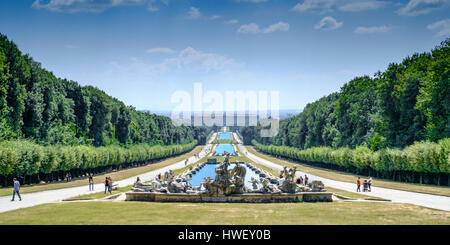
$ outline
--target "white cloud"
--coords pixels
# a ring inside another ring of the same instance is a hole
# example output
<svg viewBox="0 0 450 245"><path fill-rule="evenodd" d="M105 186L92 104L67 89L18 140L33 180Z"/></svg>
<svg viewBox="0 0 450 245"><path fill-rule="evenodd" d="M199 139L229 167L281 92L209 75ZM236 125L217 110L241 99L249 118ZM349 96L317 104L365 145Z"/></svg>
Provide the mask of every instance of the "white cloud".
<svg viewBox="0 0 450 245"><path fill-rule="evenodd" d="M209 18L212 20L213 20L221 18L221 16L219 15L214 15Z"/></svg>
<svg viewBox="0 0 450 245"><path fill-rule="evenodd" d="M357 27L354 32L360 34L370 33L374 33L387 32L389 29L389 27L382 25L384 26L380 26L364 27Z"/></svg>
<svg viewBox="0 0 450 245"><path fill-rule="evenodd" d="M248 33L253 34L261 32L258 25L254 23L249 23L251 24L241 25L237 31L239 33Z"/></svg>
<svg viewBox="0 0 450 245"><path fill-rule="evenodd" d="M190 8L190 9L188 13L189 17L189 18L193 19L197 19L200 18L201 14L199 10L199 8L191 7Z"/></svg>
<svg viewBox="0 0 450 245"><path fill-rule="evenodd" d="M68 13L76 13L81 12L96 13L101 12L113 7L124 6L136 6L147 5L147 9L151 12L158 11L159 9L156 5L161 3L168 6L168 0L46 0L48 1L40 0L35 0L32 5L33 8L38 9L45 9L50 11Z"/></svg>
<svg viewBox="0 0 450 245"><path fill-rule="evenodd" d="M277 31L282 31L284 32L289 30L290 26L288 23L280 21L280 22L273 24L262 30L261 30L257 24L253 23L242 25L238 28L237 32L240 33L247 33L251 34L264 33L264 34L271 33Z"/></svg>
<svg viewBox="0 0 450 245"><path fill-rule="evenodd" d="M317 24L316 24L314 28L316 29L331 30L337 29L341 27L343 24L343 22L337 22L333 17L329 16L326 17L325 17Z"/></svg>
<svg viewBox="0 0 450 245"><path fill-rule="evenodd" d="M426 27L430 30L433 31L437 31L437 36L450 36L450 19L443 19L445 20L438 21L432 24L430 24Z"/></svg>
<svg viewBox="0 0 450 245"><path fill-rule="evenodd" d="M110 68L107 72L110 76L127 78L134 77L142 78L145 77L164 77L169 73L172 75L176 73L184 74L189 73L196 73L205 75L216 74L225 74L231 72L237 72L246 64L237 62L233 59L219 54L205 52L188 47L181 51L174 57L163 59L155 63L149 63L136 58L131 58L129 63L121 63L114 61L110 62Z"/></svg>
<svg viewBox="0 0 450 245"><path fill-rule="evenodd" d="M338 7L339 11L357 12L365 10L369 10L376 9L380 8L386 5L386 2L378 1L354 1L356 2L351 2L345 3Z"/></svg>
<svg viewBox="0 0 450 245"><path fill-rule="evenodd" d="M270 33L276 31L288 31L290 27L288 23L282 22L281 21L279 22L271 25L265 29L264 30L263 32L266 33Z"/></svg>
<svg viewBox="0 0 450 245"><path fill-rule="evenodd" d="M237 19L233 19L231 20L226 21L223 23L228 24L237 24L239 21Z"/></svg>
<svg viewBox="0 0 450 245"><path fill-rule="evenodd" d="M161 66L167 69L173 67L180 68L188 66L193 67L198 67L206 71L213 71L221 70L232 67L238 67L242 65L237 63L232 59L227 57L212 53L208 53L197 50L191 47L187 47L179 53L177 57L173 58L169 58L164 61Z"/></svg>
<svg viewBox="0 0 450 245"><path fill-rule="evenodd" d="M175 51L169 48L159 47L157 48L151 48L146 51L148 53L163 53L167 54L174 53Z"/></svg>
<svg viewBox="0 0 450 245"><path fill-rule="evenodd" d="M334 5L335 1L336 0L304 0L303 3L298 3L291 9L298 12L304 12L308 10L325 9L329 9Z"/></svg>
<svg viewBox="0 0 450 245"><path fill-rule="evenodd" d="M340 11L350 12L357 12L367 10L377 9L387 4L387 2L375 0L305 0L301 3L297 3L292 9L293 11L300 12L319 10L322 12L328 12L332 11L336 9Z"/></svg>
<svg viewBox="0 0 450 245"><path fill-rule="evenodd" d="M410 0L407 5L402 8L398 9L397 12L399 15L410 16L415 16L420 15L427 14L436 9L448 7L450 1L448 0Z"/></svg>

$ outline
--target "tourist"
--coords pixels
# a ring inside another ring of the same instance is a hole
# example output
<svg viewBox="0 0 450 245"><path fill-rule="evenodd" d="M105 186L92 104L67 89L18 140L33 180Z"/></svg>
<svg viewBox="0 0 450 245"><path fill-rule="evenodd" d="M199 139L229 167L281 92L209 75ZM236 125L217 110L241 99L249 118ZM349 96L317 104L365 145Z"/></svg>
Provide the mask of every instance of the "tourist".
<svg viewBox="0 0 450 245"><path fill-rule="evenodd" d="M303 180L302 176L299 176L299 180L300 184L303 184Z"/></svg>
<svg viewBox="0 0 450 245"><path fill-rule="evenodd" d="M296 180L296 184L300 184L300 178L297 178Z"/></svg>
<svg viewBox="0 0 450 245"><path fill-rule="evenodd" d="M65 179L66 177L66 182L69 182L69 173L66 173Z"/></svg>
<svg viewBox="0 0 450 245"><path fill-rule="evenodd" d="M188 159L186 159L185 163L185 167L188 163Z"/></svg>
<svg viewBox="0 0 450 245"><path fill-rule="evenodd" d="M357 188L356 192L361 192L360 188L361 182L360 181L360 177L358 177L357 182Z"/></svg>
<svg viewBox="0 0 450 245"><path fill-rule="evenodd" d="M305 185L304 183L305 186L308 185L308 177L305 173L305 179L304 177Z"/></svg>
<svg viewBox="0 0 450 245"><path fill-rule="evenodd" d="M105 183L104 181L105 185L105 189L104 194L106 194L106 193L109 188L109 180L107 176L105 179Z"/></svg>
<svg viewBox="0 0 450 245"><path fill-rule="evenodd" d="M363 181L363 192L367 192L368 188L368 183L366 179Z"/></svg>
<svg viewBox="0 0 450 245"><path fill-rule="evenodd" d="M93 191L94 189L94 183L92 174L89 174L89 191Z"/></svg>
<svg viewBox="0 0 450 245"><path fill-rule="evenodd" d="M15 197L16 192L19 198L19 201L22 201L19 191L20 191L20 182L15 178L13 178L13 183L14 187L12 200L10 201L14 201Z"/></svg>
<svg viewBox="0 0 450 245"><path fill-rule="evenodd" d="M108 183L108 191L111 195L112 193L113 182L111 177L107 177L109 178Z"/></svg>
<svg viewBox="0 0 450 245"><path fill-rule="evenodd" d="M369 176L368 185L368 191L371 192L372 179L373 178Z"/></svg>

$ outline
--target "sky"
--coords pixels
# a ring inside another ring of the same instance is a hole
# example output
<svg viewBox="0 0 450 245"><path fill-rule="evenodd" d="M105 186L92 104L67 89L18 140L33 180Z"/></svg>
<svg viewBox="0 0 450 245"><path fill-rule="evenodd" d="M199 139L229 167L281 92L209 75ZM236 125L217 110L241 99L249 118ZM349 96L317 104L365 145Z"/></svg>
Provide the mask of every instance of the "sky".
<svg viewBox="0 0 450 245"><path fill-rule="evenodd" d="M302 109L306 104L339 90L341 86L356 76L365 75L373 76L374 72L385 70L390 63L397 62L414 53L429 51L450 35L450 0L415 0L393 1L365 0L213 0L1 0L0 5L0 32L16 43L23 52L29 54L45 68L59 77L76 81L82 85L92 85L140 110L172 110L177 104L170 101L176 91L185 91L193 95L194 83L201 83L203 91L217 91L224 95L228 91L279 91L279 109Z"/></svg>

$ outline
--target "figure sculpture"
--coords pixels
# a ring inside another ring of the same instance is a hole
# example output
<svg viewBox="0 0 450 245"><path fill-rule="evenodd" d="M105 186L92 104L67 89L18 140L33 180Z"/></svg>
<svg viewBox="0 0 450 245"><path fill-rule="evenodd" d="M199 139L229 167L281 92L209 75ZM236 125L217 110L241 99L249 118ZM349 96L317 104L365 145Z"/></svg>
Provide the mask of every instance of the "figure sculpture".
<svg viewBox="0 0 450 245"><path fill-rule="evenodd" d="M259 184L258 180L254 179L256 178L251 177L251 180L248 182L252 183L253 190L257 190L258 188L258 182Z"/></svg>

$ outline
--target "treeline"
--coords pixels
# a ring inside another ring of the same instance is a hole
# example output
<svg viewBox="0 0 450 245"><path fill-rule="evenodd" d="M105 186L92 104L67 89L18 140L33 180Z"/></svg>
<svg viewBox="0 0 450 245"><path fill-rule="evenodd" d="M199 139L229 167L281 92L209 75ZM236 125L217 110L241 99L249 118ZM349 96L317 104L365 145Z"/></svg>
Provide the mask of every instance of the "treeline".
<svg viewBox="0 0 450 245"><path fill-rule="evenodd" d="M188 143L198 139L199 144L204 144L209 130L205 127L189 127L183 126L177 127L172 124L170 118L149 113L139 111L108 95L102 91L91 86L81 86L76 82L58 78L48 71L44 69L28 55L23 55L16 45L5 36L0 33L0 141L27 138L39 144L48 145L62 144L67 145L83 145L104 146L118 144L138 144L142 143L167 145Z"/></svg>
<svg viewBox="0 0 450 245"><path fill-rule="evenodd" d="M70 173L73 178L84 176L89 173L94 174L138 165L142 166L163 158L184 153L194 148L199 143L195 140L190 143L164 146L158 145L150 145L145 143L123 146L113 145L97 147L85 145L70 146L58 145L53 145L43 146L35 143L29 140L13 140L0 142L0 183L5 186L10 185L13 177L19 178L21 182L26 184L37 183L41 181L50 182L64 179L66 173Z"/></svg>
<svg viewBox="0 0 450 245"><path fill-rule="evenodd" d="M450 78L450 39L447 39L430 52L416 54L406 58L399 64L395 63L390 64L385 72L378 72L372 77L367 76L357 77L345 84L340 91L322 98L317 101L307 105L299 115L281 121L278 136L271 138L263 138L259 136L258 127L243 127L240 132L243 136L247 145L254 139L261 143L296 147L302 149L321 146L354 148L358 146L366 146L374 151L388 147L403 148L417 141L429 140L434 142L438 140L450 137Z"/></svg>
<svg viewBox="0 0 450 245"><path fill-rule="evenodd" d="M253 144L257 150L279 157L283 157L294 160L308 163L317 166L369 176L373 176L381 178L389 178L396 181L425 184L450 185L450 138L440 140L436 143L430 142L417 142L407 147L402 150L387 148L376 151L373 151L365 146L359 146L353 149L347 147L335 148L325 146L317 147L313 147L303 150L298 148L285 146L265 145L253 140Z"/></svg>

